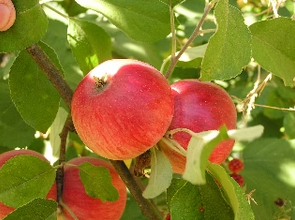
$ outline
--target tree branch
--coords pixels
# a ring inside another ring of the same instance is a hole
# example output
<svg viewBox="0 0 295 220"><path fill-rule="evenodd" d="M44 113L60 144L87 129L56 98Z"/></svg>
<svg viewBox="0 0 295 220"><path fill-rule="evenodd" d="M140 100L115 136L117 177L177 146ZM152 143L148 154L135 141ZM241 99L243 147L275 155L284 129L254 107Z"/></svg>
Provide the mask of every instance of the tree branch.
<svg viewBox="0 0 295 220"><path fill-rule="evenodd" d="M62 98L65 102L69 109L71 109L71 100L73 95L73 91L70 88L67 83L63 78L60 72L56 66L55 66L44 52L39 45L35 44L26 49L27 51L43 71L52 83L59 93ZM148 219L153 220L158 220L162 219L155 207L146 199L142 196L142 192L139 187L132 175L126 166L123 161L119 161L111 160L113 166L137 202L142 212ZM62 140L61 141L61 148L60 163L64 162L65 158L65 147L66 137L69 131L71 131L74 127L71 118L72 117L68 117L62 132L60 135ZM61 188L58 190L62 190L62 186L57 186ZM56 175L63 175L63 173L59 173L61 174ZM57 172L62 172L61 170Z"/></svg>
<svg viewBox="0 0 295 220"><path fill-rule="evenodd" d="M142 196L142 192L138 185L136 181L123 161L110 160L110 161L115 169L116 169L118 173L123 174L121 175L120 175L125 184L136 201L138 203L141 210L144 215L150 220L161 220L162 218L156 209L150 201L146 199Z"/></svg>

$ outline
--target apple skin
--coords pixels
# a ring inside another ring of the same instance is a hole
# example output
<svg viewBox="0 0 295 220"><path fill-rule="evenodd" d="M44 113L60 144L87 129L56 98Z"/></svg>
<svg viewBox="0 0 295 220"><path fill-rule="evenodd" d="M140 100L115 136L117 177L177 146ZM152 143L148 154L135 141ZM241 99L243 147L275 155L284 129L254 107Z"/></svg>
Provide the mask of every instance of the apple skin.
<svg viewBox="0 0 295 220"><path fill-rule="evenodd" d="M45 161L48 161L43 155L37 152L30 150L20 149L22 150L13 150L5 152L1 154L0 155L0 167L2 167L6 161L16 156L27 155L35 156ZM7 206L0 202L0 219L2 219L6 216L11 212L15 210L15 208ZM46 197L48 199L56 200L57 195L56 184L54 183L52 187L48 193Z"/></svg>
<svg viewBox="0 0 295 220"><path fill-rule="evenodd" d="M167 130L173 117L173 100L169 83L161 73L153 67L140 61L127 59L113 59L100 64L87 74L77 87L74 93L71 106L72 119L78 134L86 146L99 155L106 158L116 160L124 160L133 158L143 153L152 147L160 140ZM97 82L94 77L103 78L103 75L108 83L101 88L97 88Z"/></svg>
<svg viewBox="0 0 295 220"><path fill-rule="evenodd" d="M0 0L0 31L5 31L9 29L14 23L16 18L16 12L13 4L11 0Z"/></svg>
<svg viewBox="0 0 295 220"><path fill-rule="evenodd" d="M187 128L195 132L200 132L210 130L218 130L223 124L229 129L235 129L237 118L235 106L230 97L221 87L209 82L203 82L193 79L188 79L186 80L181 80L171 85L173 97L174 97L174 115L169 130L172 130L178 128ZM182 174L185 168L186 158L170 148L162 142L159 144L163 152L168 158L172 164L173 170L176 173ZM234 144L234 140L227 140L222 142L214 149L209 158L212 163L220 164L229 156ZM174 140L175 140L186 150L191 136L184 132L178 132L172 136Z"/></svg>
<svg viewBox="0 0 295 220"><path fill-rule="evenodd" d="M76 216L80 220L95 220L99 219L110 220L119 220L123 213L125 208L127 196L127 191L125 185L115 170L110 163L101 159L89 157L81 157L70 160L66 163L70 164L79 165L85 162L88 162L95 166L102 166L108 168L112 179L112 183L119 193L119 197L117 201L113 202L109 202L107 201L103 203L102 201L96 198L92 198L85 193L85 189L79 176L79 170L77 167L69 166L65 166L64 171L64 180L62 200L72 211ZM73 220L72 216L65 210L67 209L62 209L63 217L68 220ZM58 219L63 219L60 215Z"/></svg>

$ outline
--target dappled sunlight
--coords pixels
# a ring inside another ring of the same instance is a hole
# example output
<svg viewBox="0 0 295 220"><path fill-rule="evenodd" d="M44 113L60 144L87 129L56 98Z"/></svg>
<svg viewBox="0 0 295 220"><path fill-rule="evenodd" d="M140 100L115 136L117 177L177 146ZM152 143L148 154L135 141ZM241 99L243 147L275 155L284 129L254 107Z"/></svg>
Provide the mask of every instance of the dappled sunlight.
<svg viewBox="0 0 295 220"><path fill-rule="evenodd" d="M295 169L295 161L287 161L287 162L280 164L280 168L281 172L278 175L279 179L280 179L285 183L293 187L295 187L295 177L294 173Z"/></svg>

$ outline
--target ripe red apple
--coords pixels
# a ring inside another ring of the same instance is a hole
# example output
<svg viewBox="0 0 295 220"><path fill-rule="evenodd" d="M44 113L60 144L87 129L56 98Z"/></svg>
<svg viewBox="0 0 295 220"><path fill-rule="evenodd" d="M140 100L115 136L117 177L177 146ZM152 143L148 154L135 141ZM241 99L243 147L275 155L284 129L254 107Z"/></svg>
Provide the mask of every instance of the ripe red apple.
<svg viewBox="0 0 295 220"><path fill-rule="evenodd" d="M141 154L146 151L158 142L168 129L173 115L173 100L169 83L165 78L158 70L147 64L136 60L124 59L113 59L100 64L87 74L78 86L74 93L71 105L71 111L74 125L78 134L84 143L93 151L99 155L109 159L120 160L131 159Z"/></svg>
<svg viewBox="0 0 295 220"><path fill-rule="evenodd" d="M0 31L5 31L9 29L14 23L16 18L16 12L13 4L11 0L0 0Z"/></svg>
<svg viewBox="0 0 295 220"><path fill-rule="evenodd" d="M237 117L236 114L235 106L227 92L220 87L210 82L202 82L198 80L181 80L171 85L173 97L174 97L174 115L169 130L172 130L178 128L187 128L195 132L200 132L210 130L218 130L223 124L229 129L235 129ZM166 145L162 143L160 145L162 150L171 162L173 169L175 173L183 173L185 168L186 158L173 150ZM209 160L214 163L220 164L225 160L231 151L234 144L234 140L227 140L220 143L214 150L210 156ZM186 150L191 136L184 132L179 132L173 135L173 139L175 140Z"/></svg>
<svg viewBox="0 0 295 220"><path fill-rule="evenodd" d="M79 168L72 166L65 166L64 173L64 180L62 200L72 211L76 216L80 220L95 220L99 219L110 220L119 220L122 215L125 208L127 195L127 191L125 186L123 182L110 163L101 159L89 157L81 157L70 160L66 163L70 164L79 165L85 162L88 162L95 166L102 166L108 168L112 179L112 183L119 193L119 199L114 202L103 202L96 198L92 198L85 193L85 190L79 176ZM62 213L63 217L68 220L72 220L73 218L66 209L62 208ZM63 219L61 215L57 219Z"/></svg>
<svg viewBox="0 0 295 220"><path fill-rule="evenodd" d="M13 150L0 154L0 167L2 167L6 161L14 157L24 155L28 155L35 156L45 161L47 161L47 159L41 154L37 152L31 150L27 150L21 149L23 150ZM15 210L16 209L8 206L7 206L0 202L0 219L2 219L11 212ZM56 189L56 185L54 182L54 184L48 193L46 197L46 198L56 200L57 194ZM25 169L29 169L29 167L27 168L23 168Z"/></svg>

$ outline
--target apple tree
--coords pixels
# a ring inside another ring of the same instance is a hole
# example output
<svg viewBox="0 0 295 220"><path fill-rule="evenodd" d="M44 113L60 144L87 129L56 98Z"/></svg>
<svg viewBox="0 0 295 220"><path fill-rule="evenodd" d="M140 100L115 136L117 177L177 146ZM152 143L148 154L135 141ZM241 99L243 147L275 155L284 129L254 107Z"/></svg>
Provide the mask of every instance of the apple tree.
<svg viewBox="0 0 295 220"><path fill-rule="evenodd" d="M295 40L295 8L292 0L250 1L213 0L209 1L191 0L28 0L0 0L0 218L5 220L16 219L105 219L138 220L151 219L224 220L239 219L243 220L266 219L290 220L295 218L295 112Z"/></svg>

